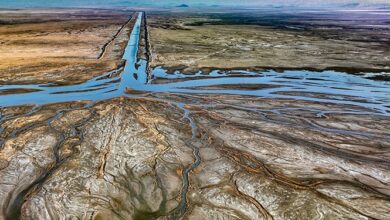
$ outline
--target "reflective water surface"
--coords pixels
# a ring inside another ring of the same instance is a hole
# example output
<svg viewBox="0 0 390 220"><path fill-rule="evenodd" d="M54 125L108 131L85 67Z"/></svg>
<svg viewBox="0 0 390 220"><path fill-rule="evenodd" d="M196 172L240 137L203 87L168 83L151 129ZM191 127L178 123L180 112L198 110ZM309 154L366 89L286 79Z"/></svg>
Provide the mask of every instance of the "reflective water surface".
<svg viewBox="0 0 390 220"><path fill-rule="evenodd" d="M141 29L142 14L139 14L123 56L127 63L124 67L101 75L81 84L64 86L60 86L48 84L36 85L6 85L0 86L0 107L13 106L27 104L36 104L28 114L38 111L42 104L84 100L93 102L123 96L135 97L138 91L154 93L211 94L244 95L250 97L312 101L320 103L328 103L341 104L343 110L313 109L316 115L321 117L329 112L336 113L390 115L390 82L374 81L360 76L331 71L318 72L304 71L286 71L282 73L271 71L265 71L257 72L242 70L227 71L215 70L207 74L200 72L190 75L179 72L170 73L160 66L151 71L151 77L147 77L147 60L137 59L139 40ZM182 186L180 194L180 202L170 215L170 219L178 219L185 214L188 206L187 200L190 184L190 173L202 163L200 148L197 144L189 144L195 161L182 169ZM358 136L369 139L390 140L382 133L369 131L351 130L318 124L303 118L292 122L298 124L305 119L306 126L311 130L330 132L340 137L344 135ZM59 157L59 148L55 146L56 165L43 174L24 191L20 193L10 206L11 210L7 215L13 218L20 215L22 205L25 197L31 190L50 176L61 164ZM184 113L183 118L189 123L192 133L191 139L187 143L195 143L198 139L202 140L198 143L207 145L207 132L199 136L197 122L190 109L186 107L186 103L167 100L169 104L177 107ZM280 109L266 109L254 108L238 105L233 107L241 110L258 112L265 111L282 115L291 110L298 110L304 106L305 110L310 111L310 106L301 103L297 108L281 105ZM47 122L50 128L52 122L62 116L67 109L60 109L56 115ZM280 119L275 121L283 127L285 121ZM87 103L82 109L91 107L93 103ZM5 119L0 113L0 122ZM352 107L364 107L357 110ZM346 152L336 151L341 155ZM328 152L334 152L332 147ZM264 117L264 121L271 120ZM4 140L0 139L0 146ZM353 157L362 156L353 154ZM0 133L4 129L0 127ZM224 105L230 106L229 102ZM382 158L377 159L382 162Z"/></svg>
<svg viewBox="0 0 390 220"><path fill-rule="evenodd" d="M243 70L227 71L220 71L216 70L208 74L197 73L192 75L188 75L177 72L170 74L161 67L153 69L151 73L153 79L149 82L146 72L147 61L143 60L138 60L137 55L142 16L140 13L131 35L123 57L126 61L125 67L117 70L105 73L82 84L63 86L57 86L48 84L38 85L0 85L0 106L2 107L26 104L42 104L82 100L97 101L122 96L132 96L126 93L126 89L151 92L193 93L208 94L225 94L244 95L271 98L283 98L321 102L354 105L368 108L380 114L390 115L390 82L377 81L366 79L360 76L331 71L316 72L306 71L286 71L282 73L273 71L253 72Z"/></svg>

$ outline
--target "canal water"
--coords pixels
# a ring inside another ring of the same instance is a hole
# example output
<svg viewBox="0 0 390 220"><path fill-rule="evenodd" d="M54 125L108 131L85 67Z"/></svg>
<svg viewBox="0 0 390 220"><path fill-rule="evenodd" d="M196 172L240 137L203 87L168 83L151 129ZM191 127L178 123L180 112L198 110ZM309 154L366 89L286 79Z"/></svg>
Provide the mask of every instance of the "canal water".
<svg viewBox="0 0 390 220"><path fill-rule="evenodd" d="M191 75L183 74L178 71L172 74L160 67L151 70L152 80L148 82L148 77L146 73L147 60L137 59L139 40L143 13L139 13L123 56L127 64L121 69L105 73L81 84L62 86L46 84L34 85L0 85L0 107L13 106L27 104L45 104L80 100L93 101L103 100L121 96L133 96L126 93L126 89L149 92L193 93L202 94L225 94L244 95L268 98L281 98L312 101L327 103L347 104L368 108L379 114L390 115L390 82L369 80L361 76L332 71L315 72L298 70L285 71L281 73L273 71L267 71L253 72L242 70L229 71L215 70L207 74L199 73ZM33 92L15 94L11 92L23 89L33 90ZM163 83L155 83L154 79L165 79Z"/></svg>

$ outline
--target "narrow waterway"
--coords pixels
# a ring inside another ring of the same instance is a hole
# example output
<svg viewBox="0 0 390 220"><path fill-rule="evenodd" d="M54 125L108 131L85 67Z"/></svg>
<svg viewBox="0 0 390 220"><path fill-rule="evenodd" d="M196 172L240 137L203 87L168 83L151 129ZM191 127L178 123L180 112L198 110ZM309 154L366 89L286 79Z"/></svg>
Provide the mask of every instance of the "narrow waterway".
<svg viewBox="0 0 390 220"><path fill-rule="evenodd" d="M137 58L142 22L145 18L143 13L139 13L122 58L127 61L125 66L117 70L105 73L81 84L64 86L56 86L48 84L34 85L0 85L0 108L4 107L31 104L39 105L81 100L94 102L122 96L133 97L138 95L127 94L127 90L157 93L165 92L174 93L197 94L220 94L252 96L273 99L282 99L312 101L320 103L329 103L346 105L345 112L356 114L369 114L390 115L390 82L374 81L360 76L331 71L316 72L306 71L286 71L282 73L271 71L254 72L242 70L229 71L215 70L206 74L201 72L191 75L184 74L178 71L172 74L160 67L152 69L149 76L148 61ZM185 107L185 103L179 103L168 100L164 100L182 110L184 118L192 129L192 138L188 141L192 151L194 162L187 167L183 167L182 174L183 183L178 207L173 211L170 217L174 219L179 218L184 215L188 207L187 199L190 183L189 174L202 163L197 145L190 143L199 141L205 143L198 135L198 127L189 110ZM29 192L48 178L51 174L63 161L58 158L58 145L55 150L56 164L52 169L44 173L25 190L19 194L10 208L7 216L18 217L23 200ZM354 112L353 106L362 107L368 112L358 111ZM50 121L54 120L67 110L60 110L56 116L48 122L51 128ZM11 91L32 91L18 94ZM347 131L339 129L338 133ZM318 126L317 129L327 129ZM207 138L207 133L202 135Z"/></svg>
<svg viewBox="0 0 390 220"><path fill-rule="evenodd" d="M133 90L148 92L162 92L208 94L225 94L244 95L268 98L280 98L352 105L369 108L374 112L385 115L390 115L390 82L372 80L356 75L332 71L317 72L297 70L280 73L273 71L252 72L246 71L220 71L216 70L208 74L199 73L192 75L186 75L179 72L168 74L166 70L160 67L151 70L151 76L152 80L148 80L147 67L147 60L137 59L137 55L143 14L139 13L123 56L127 63L123 68L110 72L105 73L81 84L65 86L54 86L49 84L35 85L0 85L0 107L13 106L27 104L43 104L82 100L95 101L103 100L121 96L131 96L126 93L126 88ZM257 88L247 89L245 85L268 85ZM11 94L15 90L26 90L31 92L19 94ZM156 79L165 79L165 83L154 83ZM230 85L237 85L233 89ZM217 88L207 88L213 86Z"/></svg>

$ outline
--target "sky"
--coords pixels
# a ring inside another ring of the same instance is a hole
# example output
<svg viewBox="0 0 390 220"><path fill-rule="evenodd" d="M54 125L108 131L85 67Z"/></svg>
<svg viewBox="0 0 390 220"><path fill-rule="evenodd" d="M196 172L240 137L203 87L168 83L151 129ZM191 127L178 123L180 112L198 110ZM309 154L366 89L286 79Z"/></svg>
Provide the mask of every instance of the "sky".
<svg viewBox="0 0 390 220"><path fill-rule="evenodd" d="M187 4L192 7L207 6L235 6L258 7L270 6L279 7L315 7L313 8L322 7L348 7L352 8L361 7L371 7L376 6L380 7L384 5L389 6L390 4L390 0L137 0L139 1L133 0L0 0L0 7L79 7L125 7L150 7L154 6L159 7L174 7L181 4Z"/></svg>

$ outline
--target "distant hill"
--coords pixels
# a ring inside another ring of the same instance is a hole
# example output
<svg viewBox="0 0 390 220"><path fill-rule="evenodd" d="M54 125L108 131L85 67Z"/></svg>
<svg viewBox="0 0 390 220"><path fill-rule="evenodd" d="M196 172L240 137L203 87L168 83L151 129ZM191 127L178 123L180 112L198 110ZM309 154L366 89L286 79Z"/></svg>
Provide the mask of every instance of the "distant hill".
<svg viewBox="0 0 390 220"><path fill-rule="evenodd" d="M341 7L346 8L354 8L360 6L360 4L358 3L350 3L342 5L341 6Z"/></svg>
<svg viewBox="0 0 390 220"><path fill-rule="evenodd" d="M188 8L190 6L186 4L181 4L175 7L185 8Z"/></svg>

